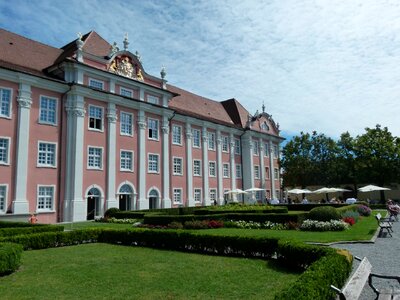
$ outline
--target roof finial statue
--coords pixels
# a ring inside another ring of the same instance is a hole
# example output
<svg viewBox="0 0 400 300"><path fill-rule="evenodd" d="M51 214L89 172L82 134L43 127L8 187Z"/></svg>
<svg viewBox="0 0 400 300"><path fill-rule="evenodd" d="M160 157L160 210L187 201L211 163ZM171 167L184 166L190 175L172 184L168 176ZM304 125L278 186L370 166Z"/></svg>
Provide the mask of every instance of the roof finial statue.
<svg viewBox="0 0 400 300"><path fill-rule="evenodd" d="M135 54L139 62L141 62L141 57L138 51L136 51Z"/></svg>
<svg viewBox="0 0 400 300"><path fill-rule="evenodd" d="M264 102L263 100L262 111L264 114L265 112L265 107Z"/></svg>
<svg viewBox="0 0 400 300"><path fill-rule="evenodd" d="M77 61L82 62L83 62L83 55L82 50L84 43L82 40L82 35L79 31L77 34L78 39L76 40L77 50L76 57Z"/></svg>
<svg viewBox="0 0 400 300"><path fill-rule="evenodd" d="M115 53L119 51L119 49L116 42L115 41L111 47L111 51L109 52L111 52L109 56L111 56Z"/></svg>
<svg viewBox="0 0 400 300"><path fill-rule="evenodd" d="M128 33L125 33L125 37L123 42L124 46L124 47L125 52L128 48L129 43L128 38Z"/></svg>
<svg viewBox="0 0 400 300"><path fill-rule="evenodd" d="M160 73L162 79L164 80L166 76L166 70L165 66L162 66Z"/></svg>

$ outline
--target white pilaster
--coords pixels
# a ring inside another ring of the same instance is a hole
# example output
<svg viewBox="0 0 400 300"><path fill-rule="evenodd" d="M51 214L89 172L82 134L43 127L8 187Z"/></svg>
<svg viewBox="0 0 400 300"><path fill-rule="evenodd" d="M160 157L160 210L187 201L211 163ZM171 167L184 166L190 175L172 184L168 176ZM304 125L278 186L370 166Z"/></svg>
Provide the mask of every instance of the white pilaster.
<svg viewBox="0 0 400 300"><path fill-rule="evenodd" d="M244 190L247 189L252 188L254 184L254 179L253 156L253 143L251 135L247 131L242 137L241 143L242 149L242 168L243 186ZM251 194L248 194L244 197L248 199L251 197Z"/></svg>
<svg viewBox="0 0 400 300"><path fill-rule="evenodd" d="M111 79L109 82L109 89L110 93L116 93L115 88L115 80Z"/></svg>
<svg viewBox="0 0 400 300"><path fill-rule="evenodd" d="M163 104L164 107L168 107L168 99L169 99L167 95L163 95L163 100L162 98Z"/></svg>
<svg viewBox="0 0 400 300"><path fill-rule="evenodd" d="M162 158L163 166L162 170L163 174L163 193L162 208L171 208L172 206L170 195L170 174L169 163L170 159L169 152L169 123L168 118L167 116L163 116L162 127L162 152L163 156Z"/></svg>
<svg viewBox="0 0 400 300"><path fill-rule="evenodd" d="M15 198L13 201L13 214L25 214L29 213L29 209L33 211L37 208L33 207L29 208L29 205L27 198L27 184L28 170L29 134L30 110L32 102L31 93L31 85L20 82L19 87L17 100L18 102L18 126L17 137L16 162L16 175Z"/></svg>
<svg viewBox="0 0 400 300"><path fill-rule="evenodd" d="M230 134L230 166L231 184L231 190L236 189L236 172L235 155L235 145L234 138L233 134ZM237 201L237 197L236 195L232 195L232 199L235 203Z"/></svg>
<svg viewBox="0 0 400 300"><path fill-rule="evenodd" d="M114 103L108 103L107 116L108 121L107 144L107 188L106 209L113 207L119 207L119 204L116 198L116 189L115 185L116 179L116 157L119 156L116 152L116 122L117 120L116 107Z"/></svg>
<svg viewBox="0 0 400 300"><path fill-rule="evenodd" d="M263 198L260 200L264 200L265 198L265 187L266 189L265 182L266 177L265 172L264 153L264 144L262 138L260 138L259 140L260 150L259 148L260 165L261 171L260 169L261 181L261 188L263 189L261 197Z"/></svg>
<svg viewBox="0 0 400 300"><path fill-rule="evenodd" d="M274 155L273 144L271 140L269 143L270 152L269 150L270 166L270 171L271 189L271 198L274 199L275 199L276 195L275 181L274 170Z"/></svg>
<svg viewBox="0 0 400 300"><path fill-rule="evenodd" d="M146 164L147 160L146 147L145 142L146 144L146 125L145 114L143 110L139 110L138 115L138 174L139 189L138 194L138 205L137 210L149 209L149 205L146 196L146 184L147 168Z"/></svg>
<svg viewBox="0 0 400 300"><path fill-rule="evenodd" d="M66 156L65 198L64 205L64 221L81 221L86 220L87 211L83 197L83 188L82 184L83 176L83 170L87 163L83 161L83 154L85 150L83 147L84 143L84 117L85 115L84 100L83 96L70 92L67 97L67 102L65 106L67 113L67 130L66 145L67 149Z"/></svg>
<svg viewBox="0 0 400 300"><path fill-rule="evenodd" d="M216 138L217 140L217 168L218 184L217 182L218 189L217 200L219 205L221 205L224 203L223 188L223 172L222 153L222 139L220 130L217 130Z"/></svg>
<svg viewBox="0 0 400 300"><path fill-rule="evenodd" d="M139 100L144 101L145 101L145 93L144 88L140 87L139 90Z"/></svg>
<svg viewBox="0 0 400 300"><path fill-rule="evenodd" d="M204 201L203 205L208 207L211 203L210 204L209 191L209 180L208 151L208 137L207 128L203 126L202 131L202 143L203 143L202 147L203 153L202 151L203 157L203 187Z"/></svg>
<svg viewBox="0 0 400 300"><path fill-rule="evenodd" d="M185 133L186 137L186 167L187 189L187 200L188 198L187 206L195 206L195 203L193 195L193 169L192 148L192 132L191 125L190 123L186 123L186 129Z"/></svg>

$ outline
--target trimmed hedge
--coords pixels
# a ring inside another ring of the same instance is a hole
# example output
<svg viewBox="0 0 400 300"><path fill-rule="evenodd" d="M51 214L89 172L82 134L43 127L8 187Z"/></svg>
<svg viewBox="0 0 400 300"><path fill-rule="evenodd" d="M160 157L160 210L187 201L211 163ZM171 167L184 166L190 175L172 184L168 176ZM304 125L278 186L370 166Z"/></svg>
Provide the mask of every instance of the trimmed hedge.
<svg viewBox="0 0 400 300"><path fill-rule="evenodd" d="M45 226L45 224L33 224L26 222L22 222L4 221L0 221L0 228L7 228L14 227L12 228L19 227L36 227Z"/></svg>
<svg viewBox="0 0 400 300"><path fill-rule="evenodd" d="M0 276L6 275L11 273L17 270L19 267L21 263L21 257L23 249L21 245L13 243L0 243Z"/></svg>
<svg viewBox="0 0 400 300"><path fill-rule="evenodd" d="M41 226L33 226L27 227L7 228L0 228L0 239L3 237L9 236L13 236L21 234L26 234L42 232L43 232L64 231L64 226L54 225L45 225Z"/></svg>
<svg viewBox="0 0 400 300"><path fill-rule="evenodd" d="M278 207L283 207L281 206L288 207L286 208L290 211L309 211L314 208L317 207L324 207L331 206L337 208L339 208L344 206L348 206L348 204L341 204L325 203L321 204L317 203L299 204L295 203L297 204L278 204L273 206Z"/></svg>
<svg viewBox="0 0 400 300"><path fill-rule="evenodd" d="M196 215L206 215L223 214L236 213L245 214L249 213L258 214L262 213L266 214L277 213L288 213L288 211L286 207L279 207L281 208L261 209L244 210L226 209L227 210L220 209L203 209L195 210L194 213Z"/></svg>
<svg viewBox="0 0 400 300"><path fill-rule="evenodd" d="M276 223L300 222L306 217L307 213L291 214L273 214L251 213L228 213L224 214L204 215L144 215L144 224L161 225L167 225L173 222L178 222L183 223L187 221L206 220L210 220L231 221L229 220L237 221L241 220L246 221L262 222L270 221Z"/></svg>
<svg viewBox="0 0 400 300"><path fill-rule="evenodd" d="M120 211L113 213L109 214L109 217L113 217L117 219L143 219L145 213L136 211Z"/></svg>

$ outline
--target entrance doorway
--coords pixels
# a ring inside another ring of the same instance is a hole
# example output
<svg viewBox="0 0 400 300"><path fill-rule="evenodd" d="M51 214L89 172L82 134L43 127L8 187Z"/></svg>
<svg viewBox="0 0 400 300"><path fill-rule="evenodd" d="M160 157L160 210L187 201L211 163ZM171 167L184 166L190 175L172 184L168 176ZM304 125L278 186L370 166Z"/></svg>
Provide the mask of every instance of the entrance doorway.
<svg viewBox="0 0 400 300"><path fill-rule="evenodd" d="M87 196L87 220L92 220L97 216L99 215L100 201L101 195L100 191L96 188L91 188L88 193Z"/></svg>
<svg viewBox="0 0 400 300"><path fill-rule="evenodd" d="M159 208L158 206L158 202L159 196L157 191L153 189L153 190L150 191L149 196L149 209L155 209Z"/></svg>
<svg viewBox="0 0 400 300"><path fill-rule="evenodd" d="M133 195L133 191L131 187L127 184L125 184L120 188L119 193L119 209L123 211L127 211L134 210L133 203L132 204Z"/></svg>

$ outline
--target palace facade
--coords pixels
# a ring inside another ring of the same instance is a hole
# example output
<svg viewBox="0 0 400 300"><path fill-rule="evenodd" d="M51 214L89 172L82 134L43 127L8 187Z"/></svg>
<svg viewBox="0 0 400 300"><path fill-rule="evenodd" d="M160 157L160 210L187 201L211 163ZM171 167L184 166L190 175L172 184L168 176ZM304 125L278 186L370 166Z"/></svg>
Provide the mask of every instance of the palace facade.
<svg viewBox="0 0 400 300"><path fill-rule="evenodd" d="M224 204L228 195L229 200L237 201L236 194L227 194L229 190L256 188L263 190L245 196L259 199L280 197L279 162L279 144L283 140L279 135L279 127L263 107L262 112L251 115L235 98L219 102L192 93L167 83L165 69L161 70L159 77L145 73L139 54L128 51L128 38L124 40L122 50L106 41L93 30L61 48L54 48L0 28L0 219L19 218L26 219L30 213L36 213L40 223L80 221L102 216L107 208L118 207L123 210L135 210L218 204Z"/></svg>

